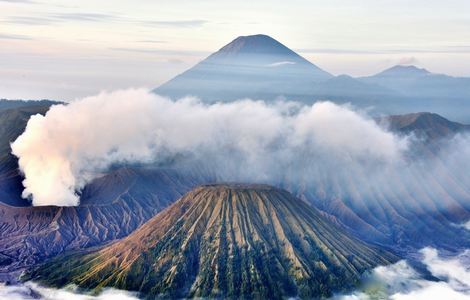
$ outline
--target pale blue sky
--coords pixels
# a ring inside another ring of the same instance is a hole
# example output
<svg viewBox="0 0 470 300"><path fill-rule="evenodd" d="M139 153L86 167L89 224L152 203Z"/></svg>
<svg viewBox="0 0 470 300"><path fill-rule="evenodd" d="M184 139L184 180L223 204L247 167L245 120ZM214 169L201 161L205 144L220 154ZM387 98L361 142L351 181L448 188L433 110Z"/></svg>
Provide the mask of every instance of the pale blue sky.
<svg viewBox="0 0 470 300"><path fill-rule="evenodd" d="M384 0L272 1L183 0L163 1L148 0L132 1L99 1L0 0L0 98L46 98L70 100L103 90L132 87L154 87L188 68L239 35L262 33L272 36L322 68L334 74L369 75L398 63L415 64L435 72L461 76L470 76L470 0L425 1Z"/></svg>

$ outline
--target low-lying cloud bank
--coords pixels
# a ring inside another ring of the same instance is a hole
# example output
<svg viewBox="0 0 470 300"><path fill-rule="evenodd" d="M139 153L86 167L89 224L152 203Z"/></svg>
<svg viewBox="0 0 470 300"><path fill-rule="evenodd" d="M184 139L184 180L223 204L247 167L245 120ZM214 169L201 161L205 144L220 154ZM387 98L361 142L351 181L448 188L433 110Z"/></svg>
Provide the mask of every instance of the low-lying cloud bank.
<svg viewBox="0 0 470 300"><path fill-rule="evenodd" d="M113 289L105 289L97 295L80 294L75 288L71 286L67 288L59 289L49 288L43 287L33 282L27 282L22 285L12 285L10 286L0 285L0 299L17 300L31 300L35 299L48 300L138 300L139 298L133 293L125 291Z"/></svg>
<svg viewBox="0 0 470 300"><path fill-rule="evenodd" d="M227 180L275 181L290 168L299 167L301 172L307 166L315 168L327 159L334 165L351 164L367 168L378 165L383 166L399 159L408 141L382 129L372 120L346 106L339 106L329 102L322 102L309 106L302 106L292 103L267 104L261 101L242 100L231 103L206 105L195 99L188 98L175 101L141 90L126 90L109 93L103 93L64 105L53 106L45 116L38 115L31 117L24 132L12 145L13 154L19 157L19 165L25 176L23 197L32 197L33 205L49 205L70 206L79 204L78 192L100 172L117 163L136 162L143 163L168 161L178 155L189 157L213 165L218 177Z"/></svg>
<svg viewBox="0 0 470 300"><path fill-rule="evenodd" d="M229 103L205 104L196 99L188 98L173 101L141 89L103 93L64 105L53 106L45 116L38 115L31 117L25 131L12 145L13 154L19 157L19 165L25 176L23 197L32 197L33 205L75 206L79 204L79 192L86 184L115 164L138 163L164 164L208 173L204 178L222 181L260 182L291 187L308 192L317 200L342 199L350 202L351 207L359 207L366 203L382 208L381 202L390 202L395 207L410 207L411 211L444 210L456 211L470 207L470 135L458 135L441 147L439 157L422 153L409 160L411 137L397 135L386 130L365 114L346 105L339 105L329 102L318 102L308 107L290 102L267 103L247 99ZM450 220L457 223L463 220Z"/></svg>
<svg viewBox="0 0 470 300"><path fill-rule="evenodd" d="M383 266L375 268L367 278L365 278L363 286L357 291L351 294L338 296L333 298L335 300L366 300L381 299L404 300L425 300L436 299L459 300L470 299L470 270L468 266L468 262L470 258L470 251L468 250L455 257L447 258L439 257L437 250L432 248L425 248L420 251L423 257L422 261L430 273L438 280L427 280L404 260L400 261L395 264L388 266Z"/></svg>

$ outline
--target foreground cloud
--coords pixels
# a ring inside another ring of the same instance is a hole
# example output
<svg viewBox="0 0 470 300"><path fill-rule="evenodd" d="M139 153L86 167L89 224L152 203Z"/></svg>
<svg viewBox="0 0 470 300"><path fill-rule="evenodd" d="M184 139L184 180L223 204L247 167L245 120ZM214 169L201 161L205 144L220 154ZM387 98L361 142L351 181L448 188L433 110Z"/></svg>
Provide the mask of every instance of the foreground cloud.
<svg viewBox="0 0 470 300"><path fill-rule="evenodd" d="M91 296L93 295L80 294L75 288L71 286L67 288L59 289L49 288L43 287L33 282L27 282L22 285L12 285L10 286L0 285L0 299L17 300L31 300L35 299L50 300L124 300L138 300L139 298L132 293L125 291L108 288L103 290L102 292L97 295Z"/></svg>
<svg viewBox="0 0 470 300"><path fill-rule="evenodd" d="M269 105L261 101L243 100L231 103L207 105L190 98L173 101L142 90L127 90L110 93L103 93L64 105L53 106L45 116L38 115L31 117L24 132L12 145L13 154L18 156L20 168L25 174L23 197L32 197L33 205L49 205L70 206L79 204L79 191L90 181L113 164L122 163L164 163L177 155L213 164L219 178L226 180L275 181L290 168L298 167L298 173L318 167L317 162L328 161L336 165L359 164L364 168L386 164L399 160L407 144L406 139L398 137L382 129L372 120L346 106L339 106L329 102L322 102L309 106L301 106L291 103L280 103Z"/></svg>
<svg viewBox="0 0 470 300"><path fill-rule="evenodd" d="M430 248L425 248L420 251L423 257L422 261L432 275L436 277L436 280L427 280L404 260L389 266L383 266L375 268L371 274L366 278L364 284L360 290L349 295L338 296L333 299L338 300L351 300L355 299L360 300L386 299L401 300L425 300L436 299L459 300L466 300L470 299L470 271L467 266L467 262L470 258L470 254L468 250L455 257L449 258L440 258L436 249Z"/></svg>
<svg viewBox="0 0 470 300"><path fill-rule="evenodd" d="M465 251L454 257L440 257L436 249L430 248L425 248L420 251L422 256L422 262L435 279L427 279L412 267L407 261L403 260L391 265L377 267L368 275L364 277L362 286L356 291L347 295L339 295L332 298L332 300L370 300L381 299L404 300L427 300L434 299L457 300L470 300L470 270L467 263L470 258L470 250ZM100 294L92 296L87 294L81 294L74 286L58 289L43 287L33 282L27 282L21 285L7 286L0 285L0 299L18 300L31 299L58 300L66 299L79 300L134 300L138 299L137 295L125 291L113 289L105 289Z"/></svg>

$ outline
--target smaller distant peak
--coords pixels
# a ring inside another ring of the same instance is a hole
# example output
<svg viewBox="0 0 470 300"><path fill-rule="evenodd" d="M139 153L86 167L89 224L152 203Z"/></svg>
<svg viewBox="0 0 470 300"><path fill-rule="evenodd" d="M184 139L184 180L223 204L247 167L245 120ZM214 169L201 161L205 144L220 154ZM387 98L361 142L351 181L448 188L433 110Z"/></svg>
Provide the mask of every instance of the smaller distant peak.
<svg viewBox="0 0 470 300"><path fill-rule="evenodd" d="M395 65L395 66L389 69L390 70L404 71L411 72L429 73L430 73L429 71L424 68L419 68L413 65Z"/></svg>
<svg viewBox="0 0 470 300"><path fill-rule="evenodd" d="M426 75L431 74L429 71L423 68L419 68L413 65L397 65L385 70L378 74L376 75L383 76L397 75L400 76L409 76Z"/></svg>
<svg viewBox="0 0 470 300"><path fill-rule="evenodd" d="M463 126L458 123L452 122L436 113L426 112L418 112L416 113L412 113L400 115L391 115L384 118L383 120L385 120L391 124L393 128L403 128L412 126L414 129L419 128L423 129L428 128L433 128L439 124L451 128Z"/></svg>
<svg viewBox="0 0 470 300"><path fill-rule="evenodd" d="M430 112L419 112L415 113L411 113L402 115L400 115L394 117L401 118L402 118L409 121L409 123L410 123L414 122L420 118L440 118L442 117L438 115Z"/></svg>

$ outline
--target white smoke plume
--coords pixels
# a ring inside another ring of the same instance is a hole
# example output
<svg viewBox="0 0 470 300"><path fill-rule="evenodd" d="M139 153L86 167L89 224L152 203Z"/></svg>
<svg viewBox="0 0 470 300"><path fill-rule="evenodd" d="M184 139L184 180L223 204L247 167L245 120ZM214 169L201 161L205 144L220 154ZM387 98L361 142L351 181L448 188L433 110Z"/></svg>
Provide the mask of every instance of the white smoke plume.
<svg viewBox="0 0 470 300"><path fill-rule="evenodd" d="M219 177L228 180L247 179L257 181L275 181L289 172L313 172L328 161L331 167L349 166L359 172L374 169L387 170L390 163L400 161L403 152L407 147L407 139L396 136L379 127L373 120L347 106L341 106L328 102L320 102L310 106L302 106L292 103L267 104L261 101L245 100L229 103L208 105L191 98L173 101L140 89L105 93L75 101L67 105L54 105L45 116L38 115L31 117L24 132L12 145L12 151L19 159L19 165L25 176L23 197L32 197L33 205L73 206L79 203L79 191L91 180L114 164L130 162L151 163L168 161L178 155L213 164L220 172Z"/></svg>
<svg viewBox="0 0 470 300"><path fill-rule="evenodd" d="M470 270L468 266L470 251L467 250L457 256L444 258L439 256L437 250L432 248L425 248L420 251L423 257L422 261L430 273L438 279L436 280L427 280L420 273L414 269L404 260L400 261L395 264L387 266L381 266L374 269L368 277L364 279L364 284L359 290L351 294L338 296L334 297L335 300L366 300L381 299L404 300L428 300L433 299L466 300L470 299Z"/></svg>

